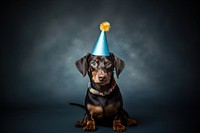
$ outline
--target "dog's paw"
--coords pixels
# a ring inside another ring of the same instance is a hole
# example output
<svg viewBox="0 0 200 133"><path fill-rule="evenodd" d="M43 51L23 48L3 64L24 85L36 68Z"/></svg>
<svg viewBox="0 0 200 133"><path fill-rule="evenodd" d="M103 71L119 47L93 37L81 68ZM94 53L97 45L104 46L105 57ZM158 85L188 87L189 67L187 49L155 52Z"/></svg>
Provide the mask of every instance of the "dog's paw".
<svg viewBox="0 0 200 133"><path fill-rule="evenodd" d="M76 127L84 127L85 125L84 121L77 121L75 124Z"/></svg>
<svg viewBox="0 0 200 133"><path fill-rule="evenodd" d="M122 125L120 120L114 120L113 123L113 130L118 132L122 132L126 130L126 127L123 125Z"/></svg>
<svg viewBox="0 0 200 133"><path fill-rule="evenodd" d="M95 131L96 130L95 125L95 121L93 120L89 120L88 122L87 120L87 124L83 127L83 130L88 131Z"/></svg>
<svg viewBox="0 0 200 133"><path fill-rule="evenodd" d="M136 120L132 119L128 118L130 119L127 119L127 126L134 126L138 124L138 122Z"/></svg>

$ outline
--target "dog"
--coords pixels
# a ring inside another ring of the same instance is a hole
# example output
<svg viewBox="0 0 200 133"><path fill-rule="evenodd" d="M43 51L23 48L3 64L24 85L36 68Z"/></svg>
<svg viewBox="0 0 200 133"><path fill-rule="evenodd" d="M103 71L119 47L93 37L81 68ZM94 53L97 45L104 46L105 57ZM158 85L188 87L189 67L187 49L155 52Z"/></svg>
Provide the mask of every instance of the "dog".
<svg viewBox="0 0 200 133"><path fill-rule="evenodd" d="M96 124L100 123L107 124L112 124L112 127L114 131L116 131L121 132L126 130L126 126L133 126L137 125L137 121L133 119L129 118L129 116L127 112L123 109L123 103L122 96L119 89L118 85L116 83L114 76L114 70L116 73L117 79L125 66L125 62L121 59L117 57L112 53L111 52L109 56L101 56L93 55L89 52L87 55L76 61L75 65L79 71L83 76L83 78L87 74L88 74L90 81L88 84L88 90L85 99L85 103L84 108L86 111L83 120L79 121L74 125L77 127L81 127L86 131L95 131L96 129Z"/></svg>

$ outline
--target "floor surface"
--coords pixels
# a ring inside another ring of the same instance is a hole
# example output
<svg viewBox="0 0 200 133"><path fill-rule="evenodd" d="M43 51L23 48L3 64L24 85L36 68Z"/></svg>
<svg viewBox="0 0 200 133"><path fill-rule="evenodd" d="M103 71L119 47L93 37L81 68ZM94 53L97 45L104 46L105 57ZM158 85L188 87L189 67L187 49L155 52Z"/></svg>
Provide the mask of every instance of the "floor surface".
<svg viewBox="0 0 200 133"><path fill-rule="evenodd" d="M77 120L81 120L84 114L84 110L80 108L68 105L67 106L59 109L38 109L16 110L12 110L1 113L1 120L0 133L71 133L69 132L83 133L84 131L80 128L76 128L73 123ZM139 120L139 124L134 127L127 127L126 133L131 133L180 133L178 132L185 133L191 133L198 132L198 125L199 121L198 116L199 111L197 109L196 111L187 109L172 107L174 108L154 107L142 107L136 106L135 110L132 110L128 105L126 110L127 110L130 116L135 118ZM96 133L115 132L109 127L105 127L97 125Z"/></svg>

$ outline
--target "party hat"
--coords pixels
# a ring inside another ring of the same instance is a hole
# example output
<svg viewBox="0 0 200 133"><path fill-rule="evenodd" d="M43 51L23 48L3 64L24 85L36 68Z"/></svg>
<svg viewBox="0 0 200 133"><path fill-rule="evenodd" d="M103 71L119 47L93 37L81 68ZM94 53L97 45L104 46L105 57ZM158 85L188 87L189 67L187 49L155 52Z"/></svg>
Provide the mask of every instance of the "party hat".
<svg viewBox="0 0 200 133"><path fill-rule="evenodd" d="M93 49L91 54L93 55L102 56L109 56L110 54L108 45L106 36L106 32L109 31L110 27L110 23L108 22L103 22L100 24L100 28L101 32L95 45Z"/></svg>

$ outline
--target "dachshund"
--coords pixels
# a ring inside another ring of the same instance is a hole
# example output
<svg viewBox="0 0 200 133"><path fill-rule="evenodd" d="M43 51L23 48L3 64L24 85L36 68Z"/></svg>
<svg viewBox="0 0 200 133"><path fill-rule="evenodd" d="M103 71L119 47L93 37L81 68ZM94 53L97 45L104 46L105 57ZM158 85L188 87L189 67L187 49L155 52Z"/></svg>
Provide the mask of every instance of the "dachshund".
<svg viewBox="0 0 200 133"><path fill-rule="evenodd" d="M88 74L90 81L88 84L88 88L87 93L85 99L85 105L83 107L86 111L83 120L79 121L74 125L77 127L81 127L86 131L95 131L96 129L96 124L100 123L107 124L112 124L112 129L115 131L121 132L126 130L126 126L133 126L137 125L137 121L133 119L130 118L128 114L123 108L123 100L118 86L116 83L114 76L114 72L116 73L117 79L123 70L125 66L125 62L121 59L117 57L112 53L111 52L109 56L101 56L93 55L89 52L88 54L81 58L82 59L77 60L75 64L80 73L85 77L87 73Z"/></svg>

